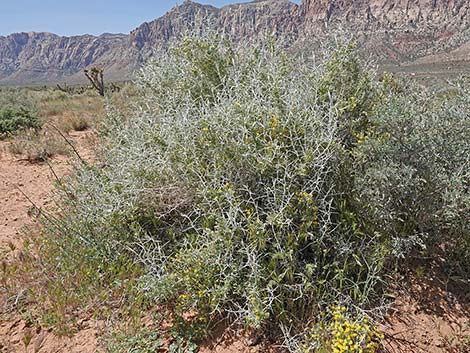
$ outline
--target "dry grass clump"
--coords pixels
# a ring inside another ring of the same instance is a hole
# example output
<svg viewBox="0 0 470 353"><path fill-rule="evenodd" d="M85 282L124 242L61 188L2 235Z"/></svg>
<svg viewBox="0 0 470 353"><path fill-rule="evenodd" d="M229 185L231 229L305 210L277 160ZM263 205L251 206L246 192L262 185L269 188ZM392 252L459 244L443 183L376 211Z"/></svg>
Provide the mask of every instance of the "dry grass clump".
<svg viewBox="0 0 470 353"><path fill-rule="evenodd" d="M82 131L90 128L93 124L97 124L104 115L104 103L102 98L91 93L86 93L79 95L72 95L59 91L52 90L47 93L43 93L37 96L38 102L38 109L43 120L54 123L60 130L67 133L71 131Z"/></svg>
<svg viewBox="0 0 470 353"><path fill-rule="evenodd" d="M69 112L65 112L61 115L60 119L52 119L58 121L59 126L61 131L68 133L72 131L84 131L89 129L92 125L92 119L81 112L76 112L73 111Z"/></svg>
<svg viewBox="0 0 470 353"><path fill-rule="evenodd" d="M31 162L41 162L56 155L68 155L70 152L70 148L64 138L54 131L50 129L44 129L39 131L29 130L15 136L9 142L9 150L11 153Z"/></svg>

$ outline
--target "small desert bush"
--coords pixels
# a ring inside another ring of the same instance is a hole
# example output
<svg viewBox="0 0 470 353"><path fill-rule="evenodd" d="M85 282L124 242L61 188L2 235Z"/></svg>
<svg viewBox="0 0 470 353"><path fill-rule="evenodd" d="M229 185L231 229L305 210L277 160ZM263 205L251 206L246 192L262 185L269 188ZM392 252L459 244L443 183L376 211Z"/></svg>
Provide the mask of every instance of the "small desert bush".
<svg viewBox="0 0 470 353"><path fill-rule="evenodd" d="M19 130L32 128L34 129L38 129L42 126L42 122L37 116L34 104L26 95L24 91L9 89L2 89L0 92L0 138L10 135Z"/></svg>
<svg viewBox="0 0 470 353"><path fill-rule="evenodd" d="M0 89L0 138L8 136L19 130L32 128L34 129L38 129L42 126L42 122L38 117L35 102L29 95L26 90L14 89Z"/></svg>
<svg viewBox="0 0 470 353"><path fill-rule="evenodd" d="M132 335L125 333L116 333L106 340L107 353L122 353L126 352L151 353L162 351L165 342L158 332L148 329L142 329L142 330Z"/></svg>
<svg viewBox="0 0 470 353"><path fill-rule="evenodd" d="M443 98L438 95L415 86L408 87L405 94L389 96L370 119L371 127L361 135L356 150L356 172L351 193L357 215L368 231L383 239L392 255L402 262L415 256L436 258L437 253L445 259L445 267L449 274L463 276L467 281L470 268L470 229L468 219L470 212L470 113L468 109L470 98L469 91L462 82L452 89L453 94Z"/></svg>
<svg viewBox="0 0 470 353"><path fill-rule="evenodd" d="M91 127L91 118L81 112L77 113L72 111L73 112L64 112L58 120L57 122L59 127L61 131L68 133L71 131L85 131Z"/></svg>
<svg viewBox="0 0 470 353"><path fill-rule="evenodd" d="M29 110L36 110L36 100L32 91L26 88L0 88L0 107L21 107L25 108Z"/></svg>
<svg viewBox="0 0 470 353"><path fill-rule="evenodd" d="M4 108L0 108L0 136L5 136L13 133L19 130L24 129L31 128L38 129L42 126L42 122L37 117L35 113L25 108L21 107L6 107Z"/></svg>
<svg viewBox="0 0 470 353"><path fill-rule="evenodd" d="M184 332L204 333L222 316L259 333L285 334L287 348L292 351L302 350L303 334L322 321L330 306L347 305L320 334L315 347L327 351L340 345L335 332L347 324L361 340L347 345L349 352L375 352L379 335L362 310L376 307L387 273L398 258L422 252L425 246L446 247L455 258L465 251L468 240L468 143L468 113L461 104L468 101L468 92L463 89L440 109L432 96L399 90L391 79L376 80L372 72L362 66L352 45L334 49L320 62L286 53L270 40L258 45L236 48L224 40L208 37L183 39L144 68L137 77L140 104L129 117L111 109L103 129L102 168L80 163L72 177L60 186L62 218L44 217L47 244L43 248L44 261L57 275L63 288L70 284L77 293L77 268L89 268L96 276L99 287L126 288L138 302L166 304L176 325ZM122 276L129 263L139 269Z"/></svg>

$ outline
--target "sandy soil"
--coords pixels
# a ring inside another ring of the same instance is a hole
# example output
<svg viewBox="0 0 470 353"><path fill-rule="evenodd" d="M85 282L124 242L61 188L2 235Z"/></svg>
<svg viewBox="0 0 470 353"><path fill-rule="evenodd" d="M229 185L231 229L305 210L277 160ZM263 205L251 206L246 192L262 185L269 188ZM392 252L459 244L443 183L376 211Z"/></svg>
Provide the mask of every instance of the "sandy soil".
<svg viewBox="0 0 470 353"><path fill-rule="evenodd" d="M6 152L7 142L0 142L0 252L2 261L8 261L8 257L15 257L20 253L23 242L22 229L34 223L32 215L34 209L33 204L40 208L47 207L51 202L50 196L55 178L52 168L58 177L65 175L70 168L66 158L61 156L52 159L49 164L24 161ZM5 305L1 305L0 310L0 352L4 353L25 352L70 353L94 353L97 348L97 335L99 331L99 323L85 320L80 323L80 331L73 337L58 337L50 331L39 328L28 327L27 323L17 314L5 312ZM71 138L79 145L85 146L90 133L83 132L71 134ZM86 157L91 154L82 148L79 152Z"/></svg>
<svg viewBox="0 0 470 353"><path fill-rule="evenodd" d="M456 348L457 340L461 342L465 339L470 339L470 293L461 287L456 288L448 284L437 271L429 274L425 278L417 279L412 277L403 283L403 287L396 289L397 298L394 304L393 310L387 319L386 325L383 329L386 335L386 347L389 352L438 353L448 352L455 353L470 353L470 349Z"/></svg>
<svg viewBox="0 0 470 353"><path fill-rule="evenodd" d="M443 343L443 337L470 337L470 321L468 296L452 292L436 277L432 280L414 280L404 284L402 288L396 288L397 297L393 312L389 317L383 329L387 336L386 351L391 352L422 353L440 353L449 352ZM51 201L50 196L55 178L48 164L34 164L24 161L19 161L13 156L3 152L0 156L0 251L0 262L5 254L18 252L22 245L21 228L34 223L31 216L32 202L39 207L46 207ZM22 352L61 353L89 353L98 352L98 335L104 324L92 320L82 319L78 332L72 337L58 337L50 331L39 328L28 327L25 321L17 314L7 313L0 308L0 353ZM221 353L249 353L266 351L259 347L249 347L243 339L228 339L223 335L200 348L202 353L216 352ZM66 157L53 158L51 163L56 174L60 177L66 174L69 169ZM71 135L79 144L87 139L87 133L75 133ZM0 152L5 143L1 142ZM90 154L82 150L85 155Z"/></svg>

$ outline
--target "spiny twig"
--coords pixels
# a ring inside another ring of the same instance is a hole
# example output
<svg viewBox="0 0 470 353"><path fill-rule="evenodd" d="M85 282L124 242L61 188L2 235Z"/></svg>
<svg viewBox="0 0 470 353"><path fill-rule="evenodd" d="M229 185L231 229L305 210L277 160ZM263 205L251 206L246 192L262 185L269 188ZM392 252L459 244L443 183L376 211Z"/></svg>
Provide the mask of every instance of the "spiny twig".
<svg viewBox="0 0 470 353"><path fill-rule="evenodd" d="M85 160L81 157L77 150L73 145L59 129L53 124L49 122L48 124L55 130L60 134L60 135L72 149L81 162L86 165L87 164Z"/></svg>

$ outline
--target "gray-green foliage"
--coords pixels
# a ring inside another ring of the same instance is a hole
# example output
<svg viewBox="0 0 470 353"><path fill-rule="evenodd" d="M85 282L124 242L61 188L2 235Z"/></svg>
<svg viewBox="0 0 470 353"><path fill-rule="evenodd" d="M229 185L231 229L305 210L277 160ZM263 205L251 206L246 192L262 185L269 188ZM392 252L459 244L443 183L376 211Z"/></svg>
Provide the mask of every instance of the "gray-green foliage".
<svg viewBox="0 0 470 353"><path fill-rule="evenodd" d="M161 351L164 345L164 341L158 332L156 332L145 328L132 335L131 334L115 333L106 341L107 353L153 353Z"/></svg>
<svg viewBox="0 0 470 353"><path fill-rule="evenodd" d="M470 230L469 226L470 200L469 190L470 182L470 95L468 89L462 84L451 90L452 94L441 96L414 86L407 88L406 93L390 96L380 107L370 121L376 128L370 131L369 138L357 149L359 166L355 179L355 191L360 214L368 224L369 232L373 232L391 242L391 250L400 257L405 257L418 248L427 247L431 253L441 246L449 265L456 266L461 274L468 274Z"/></svg>
<svg viewBox="0 0 470 353"><path fill-rule="evenodd" d="M139 80L145 95L142 112L129 119L116 118L106 131L106 169L81 169L70 187L73 197L66 234L97 248L111 258L127 251L145 266L148 272L141 282L141 287L157 300L177 302L176 309L180 314L195 307L203 319L220 314L229 314L251 326L259 327L271 322L298 320L309 314L313 304L350 296L362 304L367 301L377 279L374 274L381 268L380 247L354 228L343 197L348 172L353 129L365 123L366 113L378 98L379 85L372 82L368 72L361 69L350 47L335 51L330 63L315 66L277 50L273 43L234 51L226 42L188 39L142 71Z"/></svg>
<svg viewBox="0 0 470 353"><path fill-rule="evenodd" d="M88 261L108 264L126 258L143 266L145 273L137 282L137 290L153 301L171 304L176 314L197 313L194 323L205 326L220 315L228 316L250 327L262 328L284 325L300 328L324 305L344 301L363 306L370 305L387 261L404 254L402 248L417 249L426 242L424 236L444 226L451 242L459 242L467 228L464 213L468 204L468 140L468 115L451 100L440 110L411 95L394 96L385 83L378 82L359 62L352 47L342 47L331 51L326 62L316 63L282 52L270 41L258 46L234 49L229 43L211 38L184 39L141 71L138 80L142 97L134 116L124 118L112 112L104 131L102 156L104 168L81 166L63 189L65 216L61 221L46 221L69 267Z"/></svg>

